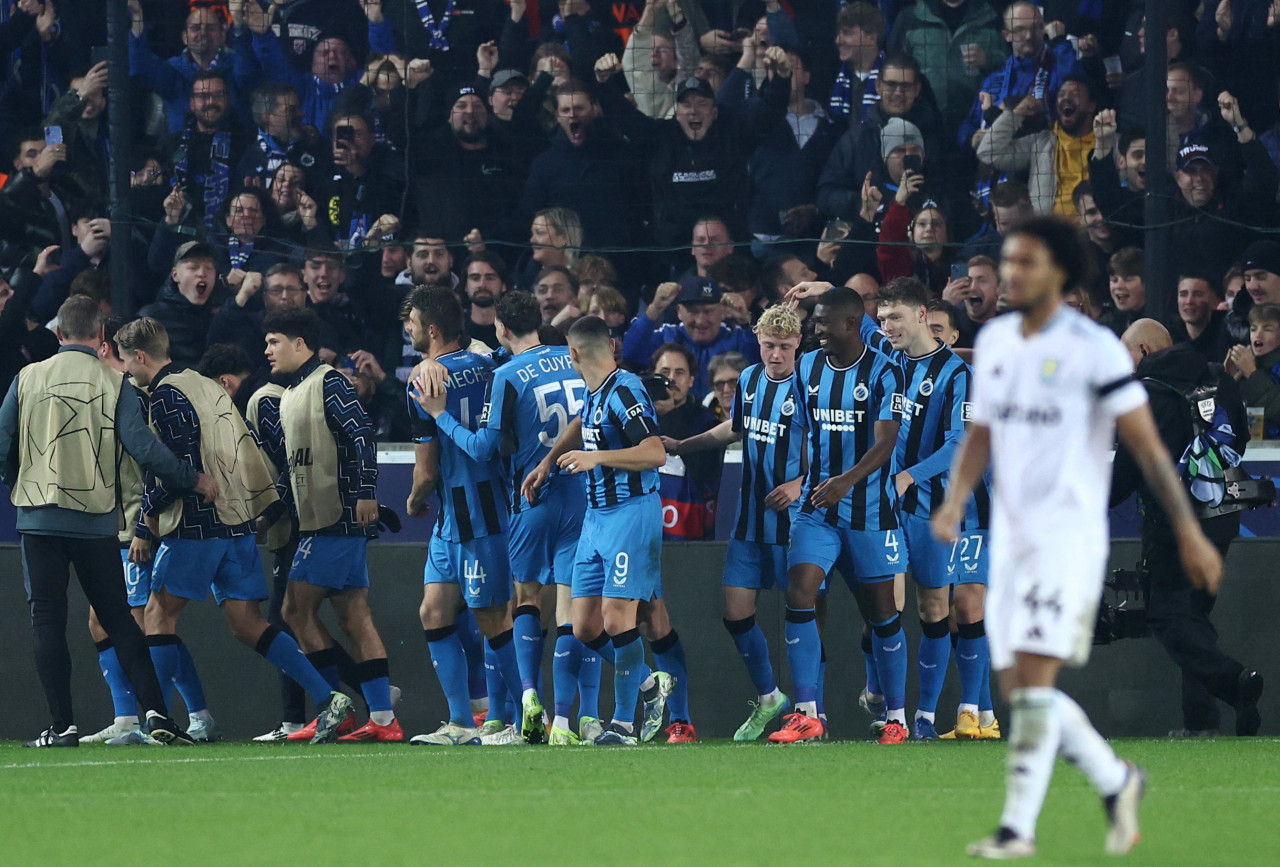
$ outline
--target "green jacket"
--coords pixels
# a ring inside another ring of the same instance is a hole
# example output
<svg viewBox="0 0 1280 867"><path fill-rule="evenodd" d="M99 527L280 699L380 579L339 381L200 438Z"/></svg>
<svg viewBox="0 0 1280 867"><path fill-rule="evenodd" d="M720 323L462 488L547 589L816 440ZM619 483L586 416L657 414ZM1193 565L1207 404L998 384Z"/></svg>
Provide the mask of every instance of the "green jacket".
<svg viewBox="0 0 1280 867"><path fill-rule="evenodd" d="M1275 438L1280 431L1280 380L1280 347L1262 356L1256 357L1256 372L1240 381L1241 393L1247 407L1263 407L1265 414L1264 424L1267 438Z"/></svg>
<svg viewBox="0 0 1280 867"><path fill-rule="evenodd" d="M890 42L891 50L907 52L917 59L934 92L938 105L949 127L955 126L968 112L985 76L1003 65L1008 56L1008 48L1001 35L1001 20L986 0L969 0L965 15L954 34L934 10L932 0L917 0L916 4L899 15ZM978 44L986 52L986 64L980 68L970 68L963 61L961 48L968 44Z"/></svg>

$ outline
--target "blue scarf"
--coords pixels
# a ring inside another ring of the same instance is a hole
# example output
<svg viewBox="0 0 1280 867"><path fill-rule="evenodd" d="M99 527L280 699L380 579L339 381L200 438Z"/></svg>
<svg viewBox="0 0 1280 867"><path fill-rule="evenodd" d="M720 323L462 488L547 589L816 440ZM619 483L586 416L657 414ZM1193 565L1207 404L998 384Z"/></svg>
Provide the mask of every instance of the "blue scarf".
<svg viewBox="0 0 1280 867"><path fill-rule="evenodd" d="M565 32L565 23L563 17L557 12L553 17L552 21L553 31L559 35L563 36ZM594 34L599 28L600 22L593 19L588 19L588 31ZM567 40L562 43L566 51L571 50Z"/></svg>
<svg viewBox="0 0 1280 867"><path fill-rule="evenodd" d="M265 130L259 129L257 140L257 145L266 158L262 175L268 181L287 158L287 149L283 147L269 134Z"/></svg>
<svg viewBox="0 0 1280 867"><path fill-rule="evenodd" d="M833 117L842 118L850 117L852 113L852 82L853 76L848 63L842 63L832 91L829 107Z"/></svg>
<svg viewBox="0 0 1280 867"><path fill-rule="evenodd" d="M456 4L455 0L450 0L442 16L440 24L437 26L429 4L429 0L414 0L421 21L430 38L430 49L440 51L448 51L450 46L445 34L455 10Z"/></svg>
<svg viewBox="0 0 1280 867"><path fill-rule="evenodd" d="M217 211L229 193L231 172L229 163L231 147L231 135L227 132L217 132L213 134L209 152L208 174L193 177L189 176L189 160L192 138L196 131L196 120L189 115L184 127L175 165L175 181L186 177L188 186L193 182L203 184L203 208L202 224L206 230L213 230Z"/></svg>
<svg viewBox="0 0 1280 867"><path fill-rule="evenodd" d="M243 269L253 251L254 244L252 241L248 242L243 242L233 233L228 236L228 249L230 262L232 269Z"/></svg>

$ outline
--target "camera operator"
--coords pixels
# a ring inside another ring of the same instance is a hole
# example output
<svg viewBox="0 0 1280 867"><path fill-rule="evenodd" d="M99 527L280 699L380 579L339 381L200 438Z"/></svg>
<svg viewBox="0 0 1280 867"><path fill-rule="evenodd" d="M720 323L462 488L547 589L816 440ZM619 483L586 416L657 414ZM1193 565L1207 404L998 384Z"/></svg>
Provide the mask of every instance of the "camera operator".
<svg viewBox="0 0 1280 867"><path fill-rule="evenodd" d="M1158 641L1181 670L1184 729L1171 732L1171 736L1214 736L1220 727L1217 698L1236 709L1236 735L1256 735L1261 723L1257 705L1263 684L1262 676L1223 653L1217 646L1217 632L1209 619L1215 597L1192 586L1179 562L1177 540L1165 514L1143 482L1134 457L1121 445L1116 452L1111 502L1114 507L1137 489L1142 513L1142 586L1146 601L1147 622ZM1197 434L1191 415L1198 410L1209 428L1201 437L1210 437L1242 454L1248 439L1245 407L1233 380L1216 364L1210 364L1186 344L1173 345L1168 331L1155 320L1141 319L1131 325L1121 337L1136 363L1136 376L1145 384L1160 438L1172 456L1182 456ZM1239 533L1240 509L1221 514L1222 508L1206 510L1193 496L1193 504L1199 507L1203 529L1225 558L1229 544ZM1200 386L1217 385L1210 405L1208 391L1189 398L1188 393Z"/></svg>

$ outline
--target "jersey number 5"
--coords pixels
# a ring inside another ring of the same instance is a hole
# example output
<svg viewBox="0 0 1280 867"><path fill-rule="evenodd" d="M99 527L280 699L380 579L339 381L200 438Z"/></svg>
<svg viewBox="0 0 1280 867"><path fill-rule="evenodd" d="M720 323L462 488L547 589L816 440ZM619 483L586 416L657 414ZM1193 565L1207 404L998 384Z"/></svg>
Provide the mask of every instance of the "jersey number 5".
<svg viewBox="0 0 1280 867"><path fill-rule="evenodd" d="M538 410L540 423L546 425L555 422L554 432L546 429L538 434L540 444L548 448L554 446L570 420L581 412L583 401L577 396L586 388L582 379L571 379L538 386L533 390ZM564 394L564 401L559 400L555 393L562 390Z"/></svg>

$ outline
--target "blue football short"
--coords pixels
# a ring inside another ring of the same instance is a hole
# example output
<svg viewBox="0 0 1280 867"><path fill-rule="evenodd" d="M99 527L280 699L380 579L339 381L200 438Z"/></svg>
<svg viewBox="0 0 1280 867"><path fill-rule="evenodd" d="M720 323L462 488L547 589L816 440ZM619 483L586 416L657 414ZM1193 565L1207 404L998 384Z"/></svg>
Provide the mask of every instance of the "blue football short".
<svg viewBox="0 0 1280 867"><path fill-rule="evenodd" d="M128 558L129 548L122 548L121 553L128 603L131 608L146 607L150 597L152 576L152 562L137 564L130 562Z"/></svg>
<svg viewBox="0 0 1280 867"><path fill-rule="evenodd" d="M816 565L828 574L835 566L851 586L855 583L873 583L891 579L895 573L906 571L908 563L907 550L900 529L884 530L852 530L833 527L811 514L801 513L792 524L788 561L788 567L807 564Z"/></svg>
<svg viewBox="0 0 1280 867"><path fill-rule="evenodd" d="M368 539L363 536L314 536L301 536L294 556L289 575L290 580L302 582L337 592L370 587L366 552Z"/></svg>
<svg viewBox="0 0 1280 867"><path fill-rule="evenodd" d="M928 518L908 514L902 516L903 531L907 542L912 576L921 586L939 588L961 583L986 583L987 570L986 543L986 530L962 531L956 542L950 544L938 542L931 536Z"/></svg>
<svg viewBox="0 0 1280 867"><path fill-rule="evenodd" d="M543 585L553 583L567 586L571 585L573 566L586 508L586 499L581 483L573 477L554 476L544 490L538 505L525 508L509 517L507 541L512 575L516 581L537 581Z"/></svg>
<svg viewBox="0 0 1280 867"><path fill-rule="evenodd" d="M659 494L655 492L626 500L614 506L587 510L578 544L572 582L572 597L603 597L646 601L661 595L662 508Z"/></svg>
<svg viewBox="0 0 1280 867"><path fill-rule="evenodd" d="M268 598L268 589L254 536L241 537L202 540L188 539L166 539L161 542L152 565L152 591L163 589L172 595L195 601L205 600L211 589L217 605L228 599L257 601Z"/></svg>
<svg viewBox="0 0 1280 867"><path fill-rule="evenodd" d="M743 541L734 539L729 541L726 562L722 580L723 585L756 590L770 590L776 586L784 592L787 588L787 549L785 545Z"/></svg>
<svg viewBox="0 0 1280 867"><path fill-rule="evenodd" d="M511 577L506 538L499 534L482 537L465 542L446 542L433 534L429 544L428 556L424 571L424 584L441 583L454 583L460 587L466 605L474 610L505 604L511 599Z"/></svg>

